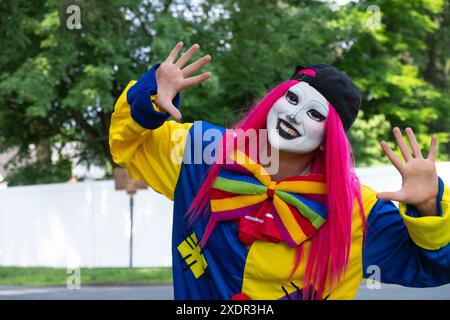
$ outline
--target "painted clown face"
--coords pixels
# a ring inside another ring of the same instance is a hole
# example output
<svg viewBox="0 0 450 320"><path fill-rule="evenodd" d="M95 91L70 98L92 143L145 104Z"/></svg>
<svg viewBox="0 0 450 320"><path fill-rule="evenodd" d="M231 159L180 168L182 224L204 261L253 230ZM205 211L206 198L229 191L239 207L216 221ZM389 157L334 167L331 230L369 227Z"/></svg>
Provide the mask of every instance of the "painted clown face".
<svg viewBox="0 0 450 320"><path fill-rule="evenodd" d="M312 151L319 147L323 140L325 135L325 125L329 110L327 101L324 96L306 82L301 82L289 88L285 95L278 99L273 105L267 116L268 139L273 148L283 151L297 153L307 153Z"/></svg>

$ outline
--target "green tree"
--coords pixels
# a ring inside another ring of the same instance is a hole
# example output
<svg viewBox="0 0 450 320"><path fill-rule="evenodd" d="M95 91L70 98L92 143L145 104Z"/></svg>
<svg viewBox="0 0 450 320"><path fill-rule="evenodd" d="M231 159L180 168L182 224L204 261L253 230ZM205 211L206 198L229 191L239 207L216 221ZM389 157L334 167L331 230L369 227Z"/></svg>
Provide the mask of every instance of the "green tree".
<svg viewBox="0 0 450 320"><path fill-rule="evenodd" d="M130 80L139 78L151 64L162 60L177 41L181 40L187 44L199 43L202 47L199 55L209 53L213 57L207 69L214 74L208 82L183 92L182 102L184 121L205 120L227 126L235 115L261 98L271 88L290 77L296 65L323 61L334 65L348 73L360 87L363 97L363 111L349 134L353 142L358 165L380 164L385 159L377 146L380 139L393 139L387 131L394 126L413 126L422 146L428 144L431 133L438 133L442 143L440 159L449 159L448 127L450 111L449 78L450 8L447 0L386 0L350 2L343 6L334 5L331 1L307 0L249 1L225 0L208 0L194 3L186 0L156 0L68 1L46 0L35 2L19 0L0 2L0 33L2 37L0 63L0 152L16 146L20 151L10 164L18 168L29 165L57 166L57 157L50 157L51 150L62 150L67 143L75 141L80 146L72 158L88 164L101 165L110 173L113 165L108 148L108 133L110 117L115 101ZM66 9L72 3L81 8L81 29L69 30L66 26ZM367 23L373 13L366 11L370 4L380 7L381 23L377 29ZM41 151L37 158L30 145ZM49 180L38 178L29 183Z"/></svg>
<svg viewBox="0 0 450 320"><path fill-rule="evenodd" d="M446 77L447 87L430 77L431 72L427 71L428 65L436 66L440 71L436 75L445 73L445 62L448 66L449 56L448 45L443 45L437 50L428 44L438 42L437 37L448 37L448 2L443 0L427 1L405 1L384 0L380 1L361 1L356 4L350 3L339 12L340 18L336 20L336 27L349 31L345 37L347 44L335 64L350 74L361 89L363 94L364 120L369 119L382 113L391 126L410 126L417 132L421 147L428 147L432 133L437 133L441 142L440 160L448 159L449 142L448 117L450 109L448 89L448 69ZM367 24L370 13L366 9L372 5L378 5L382 16L379 28L372 28Z"/></svg>
<svg viewBox="0 0 450 320"><path fill-rule="evenodd" d="M108 143L109 122L114 102L128 81L144 71L148 63L148 56L141 51L150 45L152 38L137 30L137 26L133 18L133 12L139 12L139 4L134 1L76 1L72 2L50 0L30 5L28 1L10 1L2 2L0 11L2 15L1 32L7 41L2 41L2 53L0 64L0 151L13 147L19 147L18 155L11 161L11 165L18 167L33 154L30 145L62 146L71 141L78 141L82 146L73 157L90 164L97 164L107 168L111 166ZM82 28L71 30L66 27L66 20L69 16L65 9L74 2L81 8L81 20ZM41 164L59 166L48 156L35 160ZM49 154L51 148L46 148Z"/></svg>

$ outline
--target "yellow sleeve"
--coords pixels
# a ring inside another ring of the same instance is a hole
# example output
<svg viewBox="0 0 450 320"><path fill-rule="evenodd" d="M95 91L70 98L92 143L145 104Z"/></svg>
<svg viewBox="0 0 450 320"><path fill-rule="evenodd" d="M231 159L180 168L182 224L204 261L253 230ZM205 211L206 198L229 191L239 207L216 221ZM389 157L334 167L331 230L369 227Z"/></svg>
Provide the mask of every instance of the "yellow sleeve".
<svg viewBox="0 0 450 320"><path fill-rule="evenodd" d="M112 115L109 136L110 151L114 162L127 169L130 176L134 179L139 180L144 182L154 190L173 200L174 196L174 192L181 166L182 158L188 132L193 123L186 123L182 124L175 121L166 121L159 128L152 130L145 129L132 119L130 112L130 106L127 100L127 92L136 82L132 81L128 85L117 101ZM153 108L158 109L154 101L156 96L151 96Z"/></svg>
<svg viewBox="0 0 450 320"><path fill-rule="evenodd" d="M450 190L439 177L439 192L437 201L440 215L438 216L434 216L412 217L406 214L407 208L406 204L402 203L399 204L399 209L407 228L410 236L414 243L422 248L429 250L437 250L449 244L450 242Z"/></svg>
<svg viewBox="0 0 450 320"><path fill-rule="evenodd" d="M364 211L364 214L367 218L375 204L376 204L377 200L376 196L377 192L371 188L365 185L361 184L361 193L362 203ZM354 206L359 208L359 206L357 202L356 201Z"/></svg>

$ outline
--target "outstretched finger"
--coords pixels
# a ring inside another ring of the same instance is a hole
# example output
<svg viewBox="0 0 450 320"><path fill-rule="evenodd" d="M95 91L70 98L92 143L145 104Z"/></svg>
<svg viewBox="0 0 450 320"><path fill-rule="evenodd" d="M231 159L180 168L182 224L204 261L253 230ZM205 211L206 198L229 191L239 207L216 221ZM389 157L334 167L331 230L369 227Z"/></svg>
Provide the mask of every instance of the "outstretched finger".
<svg viewBox="0 0 450 320"><path fill-rule="evenodd" d="M183 46L183 42L179 41L177 44L172 50L166 60L167 61L171 63L174 63Z"/></svg>
<svg viewBox="0 0 450 320"><path fill-rule="evenodd" d="M403 163L400 158L399 158L385 141L382 141L380 144L383 151L388 158L391 162L397 169L401 174L401 172Z"/></svg>
<svg viewBox="0 0 450 320"><path fill-rule="evenodd" d="M411 146L414 158L423 158L420 148L416 139L414 133L412 129L408 127L408 128L405 129L407 135Z"/></svg>
<svg viewBox="0 0 450 320"><path fill-rule="evenodd" d="M428 157L428 159L434 162L436 161L437 147L437 140L438 140L436 135L433 135L432 138L430 147Z"/></svg>
<svg viewBox="0 0 450 320"><path fill-rule="evenodd" d="M400 150L402 154L404 159L406 162L412 159L412 156L408 146L405 140L404 139L400 129L397 127L396 126L393 130L393 132Z"/></svg>
<svg viewBox="0 0 450 320"><path fill-rule="evenodd" d="M184 53L181 57L175 64L176 65L180 68L181 68L188 62L191 57L200 47L198 44L194 44L188 51Z"/></svg>
<svg viewBox="0 0 450 320"><path fill-rule="evenodd" d="M179 110L170 102L169 103L165 103L161 105L161 107L177 120L181 120L182 116Z"/></svg>
<svg viewBox="0 0 450 320"><path fill-rule="evenodd" d="M182 68L182 73L184 77L188 77L189 76L201 68L205 65L211 60L211 56L209 55L205 55L205 56L190 64L183 69Z"/></svg>
<svg viewBox="0 0 450 320"><path fill-rule="evenodd" d="M192 77L188 78L183 81L183 88L187 88L200 83L210 78L211 76L211 72L205 72L205 73Z"/></svg>
<svg viewBox="0 0 450 320"><path fill-rule="evenodd" d="M379 200L396 201L400 202L404 202L404 197L402 192L401 191L397 191L395 192L381 192L376 195L377 199Z"/></svg>

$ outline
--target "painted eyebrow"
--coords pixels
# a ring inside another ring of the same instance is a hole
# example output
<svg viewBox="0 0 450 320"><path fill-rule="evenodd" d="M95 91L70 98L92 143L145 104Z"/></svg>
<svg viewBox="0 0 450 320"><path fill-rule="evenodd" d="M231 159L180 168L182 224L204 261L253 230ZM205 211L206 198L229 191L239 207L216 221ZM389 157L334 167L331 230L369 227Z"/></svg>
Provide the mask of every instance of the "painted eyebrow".
<svg viewBox="0 0 450 320"><path fill-rule="evenodd" d="M317 100L312 100L307 102L307 106L311 106L311 105L316 108L321 110L322 112L321 111L322 116L326 117L328 113L328 105L326 106L321 102ZM294 86L290 88L289 87L288 91L297 95L299 99L299 103L303 100L304 100L305 91L302 89Z"/></svg>
<svg viewBox="0 0 450 320"><path fill-rule="evenodd" d="M287 89L289 90L287 91L295 94L301 99L298 100L302 100L302 99L304 95L304 90L291 87L291 88Z"/></svg>

